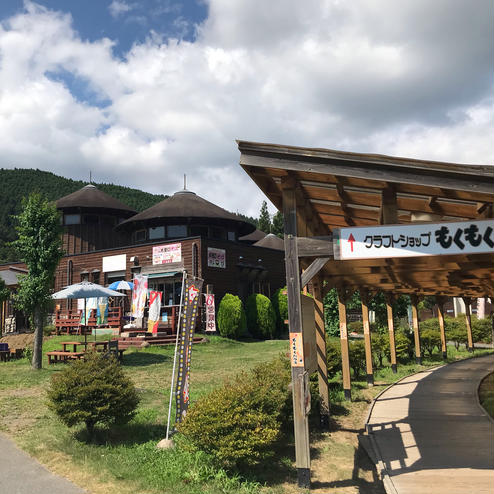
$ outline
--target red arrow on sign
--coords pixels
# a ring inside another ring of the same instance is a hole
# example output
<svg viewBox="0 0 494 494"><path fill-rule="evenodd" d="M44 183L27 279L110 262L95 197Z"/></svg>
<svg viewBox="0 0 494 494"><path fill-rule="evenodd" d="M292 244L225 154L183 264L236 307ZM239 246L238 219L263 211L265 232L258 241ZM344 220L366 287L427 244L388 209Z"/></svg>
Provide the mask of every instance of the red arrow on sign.
<svg viewBox="0 0 494 494"><path fill-rule="evenodd" d="M348 242L350 242L351 252L353 252L353 243L355 242L355 238L354 238L352 233L351 232L348 238Z"/></svg>

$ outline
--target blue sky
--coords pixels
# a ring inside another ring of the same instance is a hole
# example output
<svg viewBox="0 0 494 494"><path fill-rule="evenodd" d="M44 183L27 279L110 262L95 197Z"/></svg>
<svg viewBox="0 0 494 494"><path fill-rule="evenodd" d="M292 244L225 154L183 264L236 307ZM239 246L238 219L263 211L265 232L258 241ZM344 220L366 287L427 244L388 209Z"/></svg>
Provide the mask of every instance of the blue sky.
<svg viewBox="0 0 494 494"><path fill-rule="evenodd" d="M0 168L38 168L76 179L87 179L90 170L95 180L139 188L150 192L170 194L181 188L184 173L188 174L188 187L207 199L230 210L257 216L264 196L238 165L239 153L234 139L410 157L460 163L493 164L494 152L491 135L494 123L493 6L492 0L379 0L303 0L212 0L181 2L158 0L52 0L0 1Z"/></svg>

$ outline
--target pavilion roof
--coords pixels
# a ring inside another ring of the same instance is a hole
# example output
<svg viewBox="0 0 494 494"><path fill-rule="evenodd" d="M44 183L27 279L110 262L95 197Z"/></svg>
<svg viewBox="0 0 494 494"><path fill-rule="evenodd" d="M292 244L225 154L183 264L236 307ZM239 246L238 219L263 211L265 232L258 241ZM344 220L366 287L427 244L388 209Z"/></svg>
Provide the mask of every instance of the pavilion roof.
<svg viewBox="0 0 494 494"><path fill-rule="evenodd" d="M386 156L241 141L237 142L241 153L240 164L278 209L282 210L282 193L284 185L289 183L297 190L297 212L302 230L299 236L313 236L330 235L335 228L353 226L373 226L383 224L408 224L418 221L438 222L479 220L493 218L494 184L494 167L451 163ZM333 260L324 266L324 276L331 286L377 289L393 292L474 296L494 295L494 254L459 254L461 255L339 261Z"/></svg>

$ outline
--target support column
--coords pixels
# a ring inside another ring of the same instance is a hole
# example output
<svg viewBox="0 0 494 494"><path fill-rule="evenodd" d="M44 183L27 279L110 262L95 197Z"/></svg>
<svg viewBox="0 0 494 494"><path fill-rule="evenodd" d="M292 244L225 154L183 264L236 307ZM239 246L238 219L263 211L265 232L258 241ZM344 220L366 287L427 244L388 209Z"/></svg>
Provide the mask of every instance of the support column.
<svg viewBox="0 0 494 494"><path fill-rule="evenodd" d="M473 352L474 348L472 333L471 320L471 297L462 297L465 305L465 315L467 335L467 348L468 352Z"/></svg>
<svg viewBox="0 0 494 494"><path fill-rule="evenodd" d="M351 400L351 384L350 369L349 354L348 337L346 315L346 292L342 289L338 289L338 304L340 327L340 339L341 347L342 367L343 385L344 395L346 400Z"/></svg>
<svg viewBox="0 0 494 494"><path fill-rule="evenodd" d="M323 429L329 429L329 415L330 411L329 392L328 373L326 351L326 344L324 320L324 311L323 302L322 277L319 275L312 279L313 288L315 315L316 339L317 354L318 380L320 400L320 422Z"/></svg>
<svg viewBox="0 0 494 494"><path fill-rule="evenodd" d="M416 363L422 365L422 359L420 343L419 323L418 314L418 299L417 295L411 295L412 313L412 318L414 334L415 351L415 355Z"/></svg>
<svg viewBox="0 0 494 494"><path fill-rule="evenodd" d="M366 367L366 371L367 383L369 387L374 385L373 367L372 356L371 336L369 318L369 311L368 307L369 303L369 294L367 290L361 289L360 291L363 323L364 339L365 351Z"/></svg>
<svg viewBox="0 0 494 494"><path fill-rule="evenodd" d="M397 372L397 364L396 351L395 336L393 314L393 310L392 306L393 300L393 296L390 294L385 294L387 315L388 330L389 334L390 353L390 357L392 372L396 374Z"/></svg>
<svg viewBox="0 0 494 494"><path fill-rule="evenodd" d="M440 296L436 296L436 300L438 308L438 320L440 332L441 342L441 347L443 361L447 359L447 344L445 332L444 317L444 305L446 301L446 297Z"/></svg>
<svg viewBox="0 0 494 494"><path fill-rule="evenodd" d="M308 419L305 404L309 384L304 366L304 357L303 353L300 269L298 257L297 238L297 207L296 194L292 183L289 179L282 183L283 189L283 197L285 260L287 287L289 330L291 351L291 365L293 408L296 464L299 487L306 489L310 488L310 459Z"/></svg>

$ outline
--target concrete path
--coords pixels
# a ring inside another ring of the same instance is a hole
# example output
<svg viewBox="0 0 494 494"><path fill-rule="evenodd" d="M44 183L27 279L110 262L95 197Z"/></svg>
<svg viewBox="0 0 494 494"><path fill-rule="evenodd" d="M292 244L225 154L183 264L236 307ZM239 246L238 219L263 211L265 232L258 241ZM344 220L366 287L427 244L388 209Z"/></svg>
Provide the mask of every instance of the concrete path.
<svg viewBox="0 0 494 494"><path fill-rule="evenodd" d="M13 442L5 436L0 433L0 493L5 494L79 494L86 492L67 480L52 474L31 457L17 448Z"/></svg>
<svg viewBox="0 0 494 494"><path fill-rule="evenodd" d="M488 356L470 359L408 377L388 389L377 399L369 416L367 427L379 469L383 474L387 493L412 494L492 494L494 486L494 423L481 408L477 400L477 387L481 378L494 370L494 356Z"/></svg>

